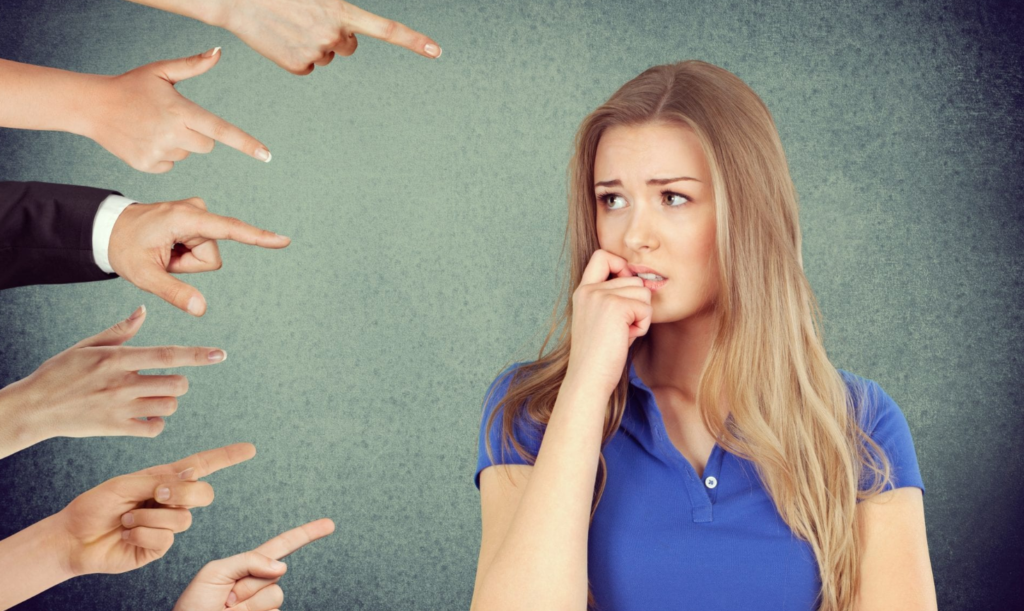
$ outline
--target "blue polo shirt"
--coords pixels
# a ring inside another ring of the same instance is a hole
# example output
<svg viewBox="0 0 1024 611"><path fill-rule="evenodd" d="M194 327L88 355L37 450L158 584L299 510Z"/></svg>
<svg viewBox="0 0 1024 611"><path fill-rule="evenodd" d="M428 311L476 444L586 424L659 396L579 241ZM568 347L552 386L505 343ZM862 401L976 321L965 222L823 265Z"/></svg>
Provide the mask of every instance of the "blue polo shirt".
<svg viewBox="0 0 1024 611"><path fill-rule="evenodd" d="M746 609L815 609L820 586L817 566L810 545L797 538L779 514L751 463L715 445L701 478L669 439L653 394L631 367L629 392L621 427L604 448L608 479L589 532L588 571L593 593L601 611L645 611L665 609L723 610ZM913 486L924 489L908 424L898 405L874 382L839 369L848 386L862 385L864 400L854 405L862 427L884 450L892 466L893 487ZM489 388L482 421L476 478L478 488L480 471L494 464L529 464L516 450L502 451L499 416L491 430L486 429L487 418L507 391L511 376L504 375L519 364L504 371ZM518 441L536 455L544 431L523 424L515 433ZM484 443L489 436L495 460L490 461Z"/></svg>

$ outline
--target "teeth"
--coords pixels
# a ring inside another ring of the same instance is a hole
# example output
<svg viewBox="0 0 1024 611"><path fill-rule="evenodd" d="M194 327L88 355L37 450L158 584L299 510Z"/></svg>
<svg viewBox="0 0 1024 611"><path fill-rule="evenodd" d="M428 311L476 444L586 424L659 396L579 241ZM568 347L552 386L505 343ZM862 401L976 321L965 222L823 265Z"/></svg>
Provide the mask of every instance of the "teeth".
<svg viewBox="0 0 1024 611"><path fill-rule="evenodd" d="M659 281L664 280L664 278L658 275L650 273L640 273L636 275L644 280Z"/></svg>

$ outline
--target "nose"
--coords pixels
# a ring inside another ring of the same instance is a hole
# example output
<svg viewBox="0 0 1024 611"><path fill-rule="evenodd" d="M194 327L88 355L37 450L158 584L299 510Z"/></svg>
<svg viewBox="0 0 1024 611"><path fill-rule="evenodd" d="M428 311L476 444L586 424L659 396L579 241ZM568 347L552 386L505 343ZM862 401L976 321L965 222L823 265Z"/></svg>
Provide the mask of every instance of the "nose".
<svg viewBox="0 0 1024 611"><path fill-rule="evenodd" d="M629 249L636 251L648 251L657 249L660 243L657 237L656 220L648 206L640 205L633 207L624 238L625 244Z"/></svg>

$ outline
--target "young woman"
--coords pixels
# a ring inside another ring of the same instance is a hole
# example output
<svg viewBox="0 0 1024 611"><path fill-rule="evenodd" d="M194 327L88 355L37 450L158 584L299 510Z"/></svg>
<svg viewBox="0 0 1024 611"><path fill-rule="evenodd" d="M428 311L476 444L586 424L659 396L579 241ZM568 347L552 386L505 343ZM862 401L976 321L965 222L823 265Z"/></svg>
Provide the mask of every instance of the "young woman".
<svg viewBox="0 0 1024 611"><path fill-rule="evenodd" d="M653 67L628 83L582 122L570 168L568 235L571 297L556 321L538 360L511 366L494 381L485 404L477 478L481 494L483 530L473 609L601 609L606 610L705 609L935 609L936 603L925 532L922 483L907 422L897 406L876 383L833 367L823 349L817 305L803 270L796 195L776 128L762 100L734 74L701 61Z"/></svg>

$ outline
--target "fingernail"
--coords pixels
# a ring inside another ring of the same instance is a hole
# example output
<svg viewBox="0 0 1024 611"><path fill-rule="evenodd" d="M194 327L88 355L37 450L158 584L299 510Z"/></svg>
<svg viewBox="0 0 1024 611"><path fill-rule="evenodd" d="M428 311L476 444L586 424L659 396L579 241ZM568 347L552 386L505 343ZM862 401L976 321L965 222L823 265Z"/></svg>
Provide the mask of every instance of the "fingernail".
<svg viewBox="0 0 1024 611"><path fill-rule="evenodd" d="M277 560L272 560L269 564L269 568L273 570L279 570L285 567L285 563Z"/></svg>
<svg viewBox="0 0 1024 611"><path fill-rule="evenodd" d="M196 316L200 316L204 311L204 303L202 297L198 295L193 295L190 299L187 305L187 309L189 313Z"/></svg>
<svg viewBox="0 0 1024 611"><path fill-rule="evenodd" d="M214 56L220 52L221 47L216 47L207 51L202 54L202 57L206 58L210 58Z"/></svg>
<svg viewBox="0 0 1024 611"><path fill-rule="evenodd" d="M140 305L128 318L127 320L131 321L135 320L139 318L146 312L145 305Z"/></svg>
<svg viewBox="0 0 1024 611"><path fill-rule="evenodd" d="M271 160L272 156L269 150L261 147L255 151L255 157L260 160L269 163Z"/></svg>
<svg viewBox="0 0 1024 611"><path fill-rule="evenodd" d="M121 536L123 540L127 540L128 539L130 535L130 531L128 530L123 530L121 534Z"/></svg>
<svg viewBox="0 0 1024 611"><path fill-rule="evenodd" d="M233 591L229 593L227 600L227 606L229 607L234 606L237 601L237 596Z"/></svg>
<svg viewBox="0 0 1024 611"><path fill-rule="evenodd" d="M427 44L424 48L425 53L426 53L432 57L436 58L440 57L442 51L437 45L433 44Z"/></svg>
<svg viewBox="0 0 1024 611"><path fill-rule="evenodd" d="M189 467L178 474L179 479L185 480L189 479L193 476L195 469L191 467Z"/></svg>
<svg viewBox="0 0 1024 611"><path fill-rule="evenodd" d="M121 520L122 524L126 527L132 526L135 522L133 514L129 512L122 515ZM128 536L126 534L122 536Z"/></svg>
<svg viewBox="0 0 1024 611"><path fill-rule="evenodd" d="M168 487L164 486L158 488L156 494L156 499L160 501L167 501L170 497L170 491Z"/></svg>
<svg viewBox="0 0 1024 611"><path fill-rule="evenodd" d="M220 362L226 359L226 352L219 349L211 350L208 356L209 361L214 362Z"/></svg>

